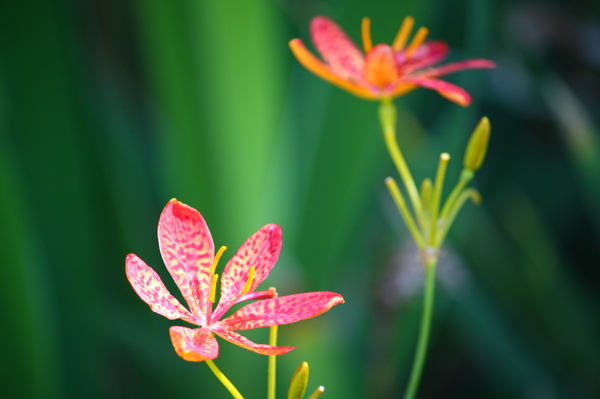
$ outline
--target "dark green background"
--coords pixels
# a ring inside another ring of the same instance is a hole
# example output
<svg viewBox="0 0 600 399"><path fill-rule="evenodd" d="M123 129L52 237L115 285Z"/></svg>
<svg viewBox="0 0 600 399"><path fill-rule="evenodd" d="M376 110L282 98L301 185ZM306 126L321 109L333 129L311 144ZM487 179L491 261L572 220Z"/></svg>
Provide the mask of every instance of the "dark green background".
<svg viewBox="0 0 600 399"><path fill-rule="evenodd" d="M0 6L0 304L0 397L17 398L225 398L229 396L204 364L186 363L173 352L167 327L180 324L153 313L134 293L124 275L124 258L129 251L140 255L162 275L172 292L177 292L161 262L155 235L161 209L173 196L203 212L217 244L230 246L225 258L264 223L280 223L284 232L284 250L269 282L282 294L328 289L343 294L347 302L319 318L280 328L280 344L300 347L279 360L279 398L284 398L288 379L302 360L311 366L310 390L325 384L325 398L398 398L404 388L415 343L420 304L418 259L382 182L395 173L384 149L375 106L330 86L301 68L288 51L287 40L301 36L307 43L309 18L322 13L336 19L354 39L359 39L361 17L371 16L374 42L390 42L406 13L452 46L451 61L481 56L498 62L497 70L464 72L448 78L469 90L475 102L465 110L424 89L399 99L399 141L417 180L433 175L440 151L452 154L447 189L458 175L466 140L480 116L488 115L494 127L488 157L474 184L483 193L483 205L465 207L449 238L441 264L433 332L420 398L592 398L600 396L599 248L600 244L600 155L598 113L600 99L599 4L593 1L503 1L499 0L413 1L208 1L204 0L70 1L33 0L28 2L4 1ZM266 358L223 342L217 363L247 398L266 397ZM267 342L267 329L247 333L255 341Z"/></svg>

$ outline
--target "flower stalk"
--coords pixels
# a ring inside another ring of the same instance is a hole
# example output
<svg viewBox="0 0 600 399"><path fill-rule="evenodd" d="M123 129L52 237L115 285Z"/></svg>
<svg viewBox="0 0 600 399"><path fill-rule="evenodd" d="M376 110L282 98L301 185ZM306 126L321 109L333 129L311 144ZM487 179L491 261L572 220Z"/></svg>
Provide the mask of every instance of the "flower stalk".
<svg viewBox="0 0 600 399"><path fill-rule="evenodd" d="M433 256L428 258L425 268L426 277L425 284L424 299L421 322L417 346L408 385L405 394L404 399L412 399L415 397L420 381L425 360L428 344L433 311L435 288L435 277L437 262L437 256Z"/></svg>
<svg viewBox="0 0 600 399"><path fill-rule="evenodd" d="M268 358L268 392L267 399L275 399L276 395L276 355L270 355ZM270 326L269 345L275 347L277 344L278 325Z"/></svg>
<svg viewBox="0 0 600 399"><path fill-rule="evenodd" d="M210 358L205 361L211 370L219 380L231 394L235 399L243 399L243 397L240 393L224 374L220 370Z"/></svg>
<svg viewBox="0 0 600 399"><path fill-rule="evenodd" d="M437 266L439 251L452 224L463 205L470 199L477 205L480 201L480 195L475 189L466 187L484 160L489 139L489 120L483 118L475 129L467 146L463 170L456 185L444 203L442 203L442 196L447 167L450 160L450 154L441 153L434 182L429 179L423 181L420 192L416 190L416 185L396 140L396 110L392 101L386 98L380 105L379 114L387 149L397 169L412 206L412 212L394 178L388 177L385 182L407 227L419 249L426 276L423 309L417 347L404 399L414 399L421 377L427 350L434 302L435 284L435 270Z"/></svg>

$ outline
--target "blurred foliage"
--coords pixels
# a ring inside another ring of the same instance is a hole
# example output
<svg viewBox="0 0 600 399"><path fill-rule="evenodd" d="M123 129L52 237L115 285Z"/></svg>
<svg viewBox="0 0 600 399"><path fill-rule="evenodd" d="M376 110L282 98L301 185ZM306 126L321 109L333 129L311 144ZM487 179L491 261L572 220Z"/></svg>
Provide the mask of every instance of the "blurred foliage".
<svg viewBox="0 0 600 399"><path fill-rule="evenodd" d="M236 248L263 224L274 222L283 225L285 249L270 281L283 294L322 289L340 292L348 302L319 318L280 328L280 344L300 346L279 360L278 378L281 398L294 369L304 360L311 365L311 383L325 385L328 398L398 398L404 387L415 344L421 276L417 258L382 182L391 171L377 122L376 106L327 85L301 68L288 51L287 40L298 36L308 42L308 21L316 14L330 15L358 41L361 17L371 16L374 41L390 41L406 13L430 28L431 37L450 42L452 60L484 56L498 61L498 70L464 72L449 79L470 90L475 103L465 110L424 89L397 100L400 111L400 143L418 181L433 174L440 151L453 155L448 177L457 175L468 136L482 114L491 117L492 137L488 157L476 180L485 204L464 208L441 261L434 330L421 391L422 398L592 398L600 396L599 260L600 256L600 149L598 110L600 106L600 4L588 1L502 1L498 0L422 1L246 1L33 1L0 4L0 279L4 326L0 331L0 396L10 398L91 398L228 397L205 365L184 362L173 352L167 330L174 323L150 312L129 286L124 273L124 255L134 251L165 276L154 233L161 209L172 196L202 211L218 244ZM248 399L266 396L266 358L223 343L217 364ZM267 329L248 335L259 342L267 342Z"/></svg>

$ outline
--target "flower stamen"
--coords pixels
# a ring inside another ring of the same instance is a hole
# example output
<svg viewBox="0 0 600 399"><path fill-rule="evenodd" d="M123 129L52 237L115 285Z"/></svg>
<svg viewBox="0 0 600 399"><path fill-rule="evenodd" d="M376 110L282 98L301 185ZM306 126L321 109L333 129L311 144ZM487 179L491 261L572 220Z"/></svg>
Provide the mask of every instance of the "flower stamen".
<svg viewBox="0 0 600 399"><path fill-rule="evenodd" d="M210 277L211 276L214 275L217 265L222 255L227 248L226 246L221 246L217 252L215 256L209 272Z"/></svg>
<svg viewBox="0 0 600 399"><path fill-rule="evenodd" d="M362 36L363 46L365 53L369 53L372 49L373 47L372 40L370 32L370 18L366 17L365 16L362 20L361 30Z"/></svg>
<svg viewBox="0 0 600 399"><path fill-rule="evenodd" d="M249 291L251 286L254 279L255 273L255 267L251 266L250 269L247 282L246 283L243 288L242 292L242 296L247 294Z"/></svg>
<svg viewBox="0 0 600 399"><path fill-rule="evenodd" d="M401 51L405 46L407 42L410 33L414 25L414 18L407 15L404 19L402 24L393 42L392 46L395 51Z"/></svg>
<svg viewBox="0 0 600 399"><path fill-rule="evenodd" d="M410 58L417 48L422 45L426 38L428 34L428 29L425 27L421 27L417 32L411 43L408 47L406 51L406 60L410 59Z"/></svg>
<svg viewBox="0 0 600 399"><path fill-rule="evenodd" d="M209 300L211 304L216 302L216 288L219 275L218 274L214 274L212 277L211 285L210 289Z"/></svg>

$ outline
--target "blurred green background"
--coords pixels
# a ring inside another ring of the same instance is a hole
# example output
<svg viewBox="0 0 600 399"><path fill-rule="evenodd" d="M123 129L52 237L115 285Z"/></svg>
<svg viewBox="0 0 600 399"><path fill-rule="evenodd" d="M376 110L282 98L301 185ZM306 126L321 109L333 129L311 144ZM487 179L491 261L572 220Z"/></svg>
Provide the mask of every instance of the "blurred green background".
<svg viewBox="0 0 600 399"><path fill-rule="evenodd" d="M378 126L375 105L333 88L304 70L289 53L287 41L297 36L308 42L309 18L322 13L333 18L357 41L362 16L371 17L374 42L390 42L406 13L430 28L430 37L447 41L452 46L451 61L482 56L497 61L497 70L464 72L448 78L471 92L475 103L465 110L424 89L399 99L399 141L417 180L433 175L440 151L452 154L447 190L459 174L465 141L482 114L490 117L493 129L488 157L474 184L483 193L483 205L465 207L451 233L441 263L431 345L420 392L420 398L600 398L600 275L600 147L598 111L600 107L600 3L592 1L411 0L397 1L305 1L107 0L2 2L0 6L0 300L3 308L0 335L0 397L10 398L228 398L228 394L204 364L186 363L173 352L167 327L178 324L151 312L130 287L124 274L124 257L134 251L157 270L173 293L177 292L160 259L155 232L161 209L173 196L203 212L217 245L228 245L227 257L264 223L280 223L284 232L284 251L267 284L276 285L280 294L326 289L343 294L347 303L315 319L280 328L279 344L300 346L278 360L279 397L284 397L288 379L302 360L311 366L310 390L324 384L327 398L398 398L404 389L416 339L422 276L416 255L382 182L393 171ZM265 397L267 358L222 342L218 365L248 399ZM257 342L267 342L267 329L247 334Z"/></svg>

